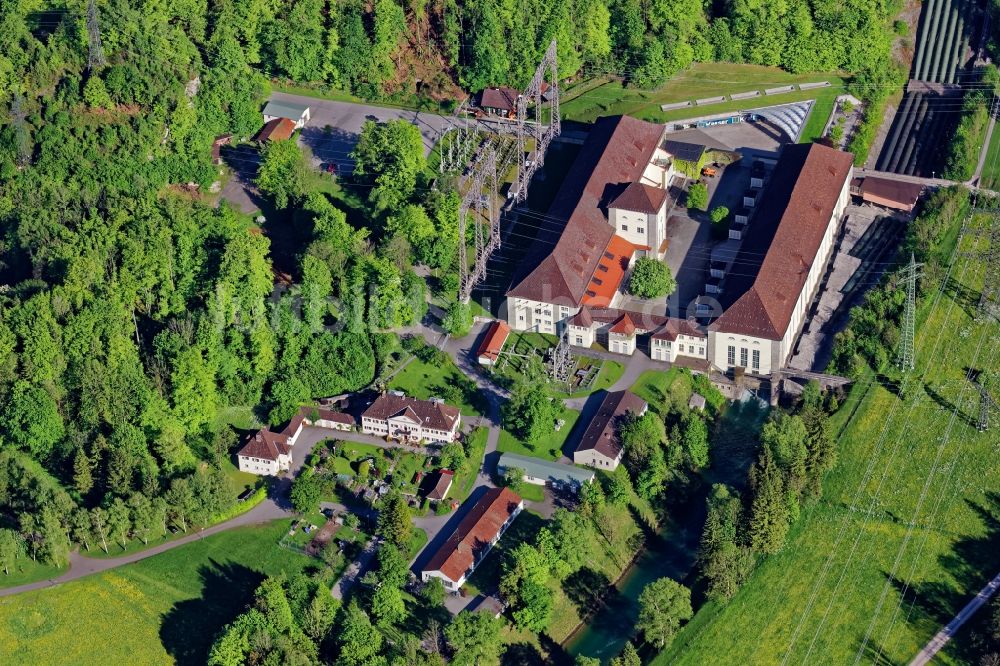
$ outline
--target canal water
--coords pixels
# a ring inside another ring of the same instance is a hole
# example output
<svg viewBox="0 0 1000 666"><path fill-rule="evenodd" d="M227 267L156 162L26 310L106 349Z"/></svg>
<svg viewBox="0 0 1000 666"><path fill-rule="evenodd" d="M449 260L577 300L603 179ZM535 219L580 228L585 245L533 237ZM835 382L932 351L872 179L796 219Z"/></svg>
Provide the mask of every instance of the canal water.
<svg viewBox="0 0 1000 666"><path fill-rule="evenodd" d="M660 532L648 538L645 548L615 585L617 593L610 595L603 607L564 643L564 648L573 656L584 655L601 659L604 663L617 654L634 635L634 626L638 616L638 598L647 584L659 578L667 576L690 585L691 581L686 579L693 572L705 514L705 499L712 484L720 482L742 487L747 471L756 453L757 434L768 413L767 407L753 402L731 404L719 420L712 447L713 465L707 474L703 486L683 505L670 512L680 520L663 525Z"/></svg>

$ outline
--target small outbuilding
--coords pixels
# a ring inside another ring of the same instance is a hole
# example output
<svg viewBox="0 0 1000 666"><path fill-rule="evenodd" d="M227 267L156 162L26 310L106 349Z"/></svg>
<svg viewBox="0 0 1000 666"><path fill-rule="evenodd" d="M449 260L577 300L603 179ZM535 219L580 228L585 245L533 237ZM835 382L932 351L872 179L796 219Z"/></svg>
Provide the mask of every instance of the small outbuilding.
<svg viewBox="0 0 1000 666"><path fill-rule="evenodd" d="M904 182L896 180L874 176L867 176L859 182L852 182L851 192L860 197L863 201L887 208L909 212L913 210L925 187L919 183Z"/></svg>
<svg viewBox="0 0 1000 666"><path fill-rule="evenodd" d="M277 119L286 119L291 120L294 124L294 129L300 129L306 125L311 117L311 111L308 105L285 101L269 100L262 111L264 122L267 123Z"/></svg>
<svg viewBox="0 0 1000 666"><path fill-rule="evenodd" d="M263 143L290 139L296 129L295 123L292 120L284 118L276 118L267 122L257 135L256 140L259 143Z"/></svg>
<svg viewBox="0 0 1000 666"><path fill-rule="evenodd" d="M480 94L479 106L485 113L506 118L516 115L517 105L517 101L520 96L519 92L507 87L497 87L484 89Z"/></svg>
<svg viewBox="0 0 1000 666"><path fill-rule="evenodd" d="M568 488L577 490L585 484L591 483L595 476L595 472L570 465L506 452L501 454L497 464L498 473L503 474L509 469L515 468L523 471L523 481L536 485L546 485L558 488Z"/></svg>
<svg viewBox="0 0 1000 666"><path fill-rule="evenodd" d="M490 324L483 339L477 351L477 357L479 364L486 366L491 366L495 364L499 358L501 352L511 330L508 324L504 321L500 320L496 320Z"/></svg>
<svg viewBox="0 0 1000 666"><path fill-rule="evenodd" d="M452 485L454 477L454 472L447 469L443 469L439 471L434 487L427 494L427 499L440 501L445 499Z"/></svg>
<svg viewBox="0 0 1000 666"><path fill-rule="evenodd" d="M703 395L697 393L693 393L690 398L688 403L688 407L693 410L697 409L698 410L704 411L706 405L706 401Z"/></svg>

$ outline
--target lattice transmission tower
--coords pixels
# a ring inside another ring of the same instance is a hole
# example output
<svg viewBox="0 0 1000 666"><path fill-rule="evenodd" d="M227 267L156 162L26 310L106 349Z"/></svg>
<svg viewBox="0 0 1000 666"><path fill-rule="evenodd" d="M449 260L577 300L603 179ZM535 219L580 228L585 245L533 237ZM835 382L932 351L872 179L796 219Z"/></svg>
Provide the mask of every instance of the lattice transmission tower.
<svg viewBox="0 0 1000 666"><path fill-rule="evenodd" d="M559 96L556 40L553 39L535 72L530 83L524 93L517 99L517 122L516 126L517 148L517 176L514 183L514 204L522 202L527 198L528 183L535 172L544 162L544 157L550 143L561 131L559 108ZM525 155L527 144L529 125L534 143L534 159L526 160ZM548 101L549 115L547 125L544 117L543 101ZM528 106L530 102L533 109L533 122L528 125Z"/></svg>
<svg viewBox="0 0 1000 666"><path fill-rule="evenodd" d="M898 352L898 365L904 373L912 370L915 366L914 350L915 344L915 330L916 316L915 312L916 288L916 282L921 273L919 269L924 265L916 262L913 254L911 252L911 260L901 274L906 286L906 301L904 309L901 336Z"/></svg>
<svg viewBox="0 0 1000 666"><path fill-rule="evenodd" d="M87 10L86 21L89 43L88 66L88 70L92 72L105 66L107 62L103 51L101 39L98 10L97 11L95 0L89 0Z"/></svg>
<svg viewBox="0 0 1000 666"><path fill-rule="evenodd" d="M473 288L484 278L489 257L500 245L500 217L497 203L499 199L496 153L491 143L486 143L480 150L465 182L467 188L461 200L459 212L459 239L460 299L464 304L469 302ZM467 237L471 221L473 231L475 250L474 265L470 268L467 253Z"/></svg>
<svg viewBox="0 0 1000 666"><path fill-rule="evenodd" d="M989 318L1000 319L1000 210L996 198L986 197L986 205L979 204L979 193L976 193L968 216L962 228L960 239L967 237L987 238L987 248L960 252L961 256L983 261L986 267L983 285L977 307L976 320L983 321ZM990 217L987 228L971 226L974 213L985 214Z"/></svg>
<svg viewBox="0 0 1000 666"><path fill-rule="evenodd" d="M10 112L11 121L14 129L17 154L17 165L22 168L28 166L31 160L31 148L27 129L25 124L26 114L23 105L23 99L20 93L15 92L12 100Z"/></svg>
<svg viewBox="0 0 1000 666"><path fill-rule="evenodd" d="M987 388L980 379L980 374L974 377L969 379L978 392L980 397L978 414L977 419L977 431L984 432L989 429L990 415L992 411L1000 409L1000 405L990 394Z"/></svg>

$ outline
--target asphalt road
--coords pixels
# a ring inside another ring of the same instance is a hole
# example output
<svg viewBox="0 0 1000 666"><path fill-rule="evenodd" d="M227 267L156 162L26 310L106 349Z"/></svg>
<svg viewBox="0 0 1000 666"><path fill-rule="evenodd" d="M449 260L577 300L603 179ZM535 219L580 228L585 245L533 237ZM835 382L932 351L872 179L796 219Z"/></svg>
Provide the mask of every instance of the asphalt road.
<svg viewBox="0 0 1000 666"><path fill-rule="evenodd" d="M961 626L1000 589L1000 574L997 574L945 627L941 629L915 657L908 666L923 666L931 661L934 657L950 640Z"/></svg>

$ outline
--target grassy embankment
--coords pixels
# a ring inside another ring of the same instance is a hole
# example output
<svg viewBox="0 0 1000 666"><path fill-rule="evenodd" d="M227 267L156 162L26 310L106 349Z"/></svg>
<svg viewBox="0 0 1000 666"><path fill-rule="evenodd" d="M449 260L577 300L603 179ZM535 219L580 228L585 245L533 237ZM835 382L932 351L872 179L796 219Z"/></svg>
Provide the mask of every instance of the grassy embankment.
<svg viewBox="0 0 1000 666"><path fill-rule="evenodd" d="M810 141L819 136L832 109L836 96L844 92L842 74L829 73L792 74L777 68L727 63L697 63L672 78L658 89L650 91L624 87L620 81L608 81L599 85L589 80L567 90L560 107L564 119L590 122L604 115L625 114L656 122L663 122L813 99L816 103L804 130L800 141ZM816 81L830 81L829 87L698 106L663 112L659 106L665 104L751 91ZM584 91L574 96L578 88Z"/></svg>
<svg viewBox="0 0 1000 666"><path fill-rule="evenodd" d="M309 559L276 546L279 539L288 529L289 520L282 520L263 527L237 529L207 538L132 565L51 588L0 599L0 664L98 664L204 663L214 634L246 607L257 585L268 575L301 571Z"/></svg>
<svg viewBox="0 0 1000 666"><path fill-rule="evenodd" d="M827 476L821 501L806 508L783 551L767 559L728 605L707 604L654 664L710 664L723 654L729 663L770 664L787 657L788 663L850 663L856 656L877 663L905 663L995 572L1000 563L997 546L1000 503L996 481L1000 474L996 432L978 433L973 425L978 401L964 377L967 367L998 369L998 325L973 322L974 308L983 278L983 266L975 260L957 259L950 283L938 302L927 302L918 313L917 362L913 388L902 398L870 376L860 381L835 417L833 432L838 435L840 464ZM937 663L961 663L960 647L948 647Z"/></svg>

